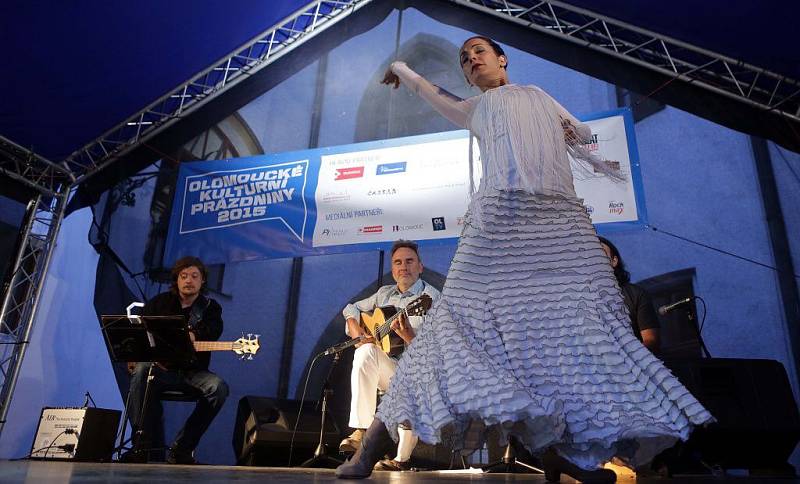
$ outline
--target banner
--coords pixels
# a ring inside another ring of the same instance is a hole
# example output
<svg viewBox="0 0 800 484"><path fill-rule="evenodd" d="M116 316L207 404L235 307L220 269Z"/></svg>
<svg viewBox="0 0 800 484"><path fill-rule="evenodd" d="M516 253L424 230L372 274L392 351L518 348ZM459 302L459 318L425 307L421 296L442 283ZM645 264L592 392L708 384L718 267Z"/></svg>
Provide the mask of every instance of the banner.
<svg viewBox="0 0 800 484"><path fill-rule="evenodd" d="M289 257L384 248L399 238L425 242L455 240L461 232L469 199L469 133L465 131L450 132L247 158L183 163L180 168L165 256L168 264L185 255L196 255L209 264L269 258ZM594 223L610 227L640 225L646 221L632 119L627 109L597 115L586 120L594 134L588 148L627 175L625 183L614 182L601 175L573 168L577 196L582 197ZM475 165L479 167L479 153L475 142L473 146Z"/></svg>

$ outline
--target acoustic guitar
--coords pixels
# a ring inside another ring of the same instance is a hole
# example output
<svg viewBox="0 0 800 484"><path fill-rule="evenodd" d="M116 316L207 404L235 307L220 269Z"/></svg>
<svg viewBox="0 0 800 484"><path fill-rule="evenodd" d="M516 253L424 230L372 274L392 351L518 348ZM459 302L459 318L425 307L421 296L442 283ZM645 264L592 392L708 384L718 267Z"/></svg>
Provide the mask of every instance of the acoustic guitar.
<svg viewBox="0 0 800 484"><path fill-rule="evenodd" d="M361 313L361 325L375 340L378 347L390 356L396 356L402 353L405 348L405 343L401 337L394 332L391 328L392 323L403 313L408 321L408 316L419 316L423 315L430 309L432 302L431 297L427 294L423 294L413 300L404 308L398 311L398 308L392 306L375 308L372 313ZM356 344L360 339L356 338Z"/></svg>

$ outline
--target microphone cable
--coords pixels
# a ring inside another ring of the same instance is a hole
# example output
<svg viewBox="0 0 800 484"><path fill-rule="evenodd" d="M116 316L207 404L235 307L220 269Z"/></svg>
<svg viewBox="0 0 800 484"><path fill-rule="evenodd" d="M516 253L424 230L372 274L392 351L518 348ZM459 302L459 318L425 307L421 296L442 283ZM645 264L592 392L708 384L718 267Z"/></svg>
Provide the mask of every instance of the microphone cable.
<svg viewBox="0 0 800 484"><path fill-rule="evenodd" d="M290 441L289 457L287 465L292 468L293 445L300 420L307 391L308 385L313 368L318 359L322 356L324 356L324 352L323 352L316 355L312 360L307 373L301 397L300 406L298 410L297 416L292 433Z"/></svg>

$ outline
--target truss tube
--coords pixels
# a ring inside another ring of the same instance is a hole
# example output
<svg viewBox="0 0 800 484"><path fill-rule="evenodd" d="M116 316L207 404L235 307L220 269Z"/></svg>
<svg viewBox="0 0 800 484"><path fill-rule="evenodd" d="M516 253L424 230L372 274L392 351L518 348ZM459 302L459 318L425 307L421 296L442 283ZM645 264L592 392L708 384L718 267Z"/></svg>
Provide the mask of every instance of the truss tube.
<svg viewBox="0 0 800 484"><path fill-rule="evenodd" d="M776 110L771 107L717 87L708 84L700 80L654 65L642 60L616 52L577 38L548 29L542 27L534 23L517 18L513 16L498 12L494 9L482 5L478 5L469 0L447 0L453 3L477 10L514 23L521 26L535 30L614 57L680 80L696 85L708 90L765 111L771 111L783 117L800 122L800 117L791 114L784 111ZM761 68L755 67L739 61L677 41L640 29L609 18L609 23L626 27L649 36L666 39L676 44L685 46L689 49L699 52L719 60L727 60L739 66L750 68L757 72L774 76L780 76ZM586 14L603 18L597 14L553 1L552 4Z"/></svg>
<svg viewBox="0 0 800 484"><path fill-rule="evenodd" d="M73 172L60 164L56 164L41 156L0 135L0 173L14 180L22 183L32 188L39 193L53 197L57 196L56 192L57 186L65 182L74 182L76 178Z"/></svg>
<svg viewBox="0 0 800 484"><path fill-rule="evenodd" d="M41 194L34 199L30 201L26 210L26 216L25 225L20 236L21 243L20 243L12 266L13 276L9 288L13 287L13 280L19 272L25 251L23 250L26 246L26 242L31 234L34 223L36 219L35 215L37 207L41 199ZM11 291L9 290L4 295L2 307L0 310L0 323L5 321L10 303L11 297ZM0 331L2 330L2 326L0 326Z"/></svg>
<svg viewBox="0 0 800 484"><path fill-rule="evenodd" d="M46 165L50 168L63 174L69 177L71 181L75 182L75 177L72 171L67 169L63 166L55 163L21 146L5 137L0 134L0 142L9 145L19 151L35 158L40 162Z"/></svg>
<svg viewBox="0 0 800 484"><path fill-rule="evenodd" d="M25 301L20 313L19 323L24 325L21 332L17 331L18 335L11 359L11 370L3 380L0 392L0 437L8 414L9 408L32 330L42 289L55 246L55 240L58 234L64 215L68 198L69 188L64 186L61 194L49 201L49 210L40 210L43 203L42 195L37 196L29 213L24 232L24 236L14 263L14 271L10 286L5 295L0 313L0 321L4 321L10 312L10 306L13 295L12 289L20 278L28 278L29 287ZM35 268L32 274L24 276L22 264L26 250L30 247L31 240L35 238L34 229L37 223L41 223L38 214L50 212L50 223L44 239L44 246L39 248L42 252L35 264Z"/></svg>
<svg viewBox="0 0 800 484"><path fill-rule="evenodd" d="M0 172L4 175L10 178L20 182L32 188L41 194L44 194L53 197L58 196L55 192L50 189L35 182L13 171L5 169L0 166Z"/></svg>
<svg viewBox="0 0 800 484"><path fill-rule="evenodd" d="M108 138L133 122L141 128L143 123L137 123L135 119L149 112L178 93L185 92L186 87L194 84L217 69L229 59L240 58L240 54L249 46L264 42L265 38L270 37L268 50L257 60L237 68L237 73L229 78L225 76L225 81L215 81L213 85L204 85L204 93L186 102L182 99L180 111L175 110L150 123L153 128L142 128L140 133L118 143L127 145L96 161L76 180L76 184L80 184L103 168L106 164L126 154L179 120L184 113L190 113L198 109L248 77L258 71L289 53L299 46L371 2L373 0L353 0L338 2L316 0L299 9L270 28L234 50L230 55L221 58L203 71L175 88L134 115L109 130L100 137L71 154L66 161L75 163L81 155L97 145L106 142ZM321 23L316 18L307 31L295 31L285 26L321 4L338 4L341 8L335 16ZM274 40L275 32L287 30L291 30L295 35L281 41ZM274 54L273 44L278 44L280 51ZM299 36L303 41L298 41Z"/></svg>
<svg viewBox="0 0 800 484"><path fill-rule="evenodd" d="M548 0L548 3L570 11L597 18L603 21L626 29L643 35L652 36L669 43L707 56L718 58L725 61L751 70L760 72L775 77L782 77L782 75L754 65L708 50L699 47L665 35L656 33L616 19L566 3L556 0ZM448 0L463 5L468 5L474 3L469 0Z"/></svg>

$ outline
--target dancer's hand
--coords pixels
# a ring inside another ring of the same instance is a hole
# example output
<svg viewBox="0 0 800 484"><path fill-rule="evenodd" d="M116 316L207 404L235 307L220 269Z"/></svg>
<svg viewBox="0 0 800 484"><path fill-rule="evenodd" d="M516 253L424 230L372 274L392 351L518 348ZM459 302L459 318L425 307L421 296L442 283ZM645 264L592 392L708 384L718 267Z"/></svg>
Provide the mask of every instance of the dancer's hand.
<svg viewBox="0 0 800 484"><path fill-rule="evenodd" d="M380 82L383 84L389 85L393 84L394 89L399 88L400 83L400 79L397 75L392 72L391 65L387 70L383 78Z"/></svg>

